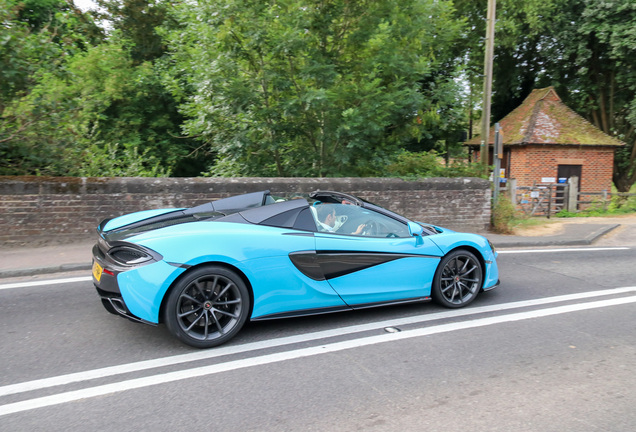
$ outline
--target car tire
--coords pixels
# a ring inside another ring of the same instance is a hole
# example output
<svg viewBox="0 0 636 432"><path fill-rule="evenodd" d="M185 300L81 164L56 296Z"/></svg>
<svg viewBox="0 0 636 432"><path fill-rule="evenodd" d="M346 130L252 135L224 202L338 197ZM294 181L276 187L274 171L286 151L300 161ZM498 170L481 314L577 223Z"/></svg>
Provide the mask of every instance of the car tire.
<svg viewBox="0 0 636 432"><path fill-rule="evenodd" d="M457 308L465 306L471 303L477 296L483 284L483 271L480 262L474 254L466 250L455 250L442 258L434 276L432 291L432 296L434 301L443 306L450 308Z"/></svg>
<svg viewBox="0 0 636 432"><path fill-rule="evenodd" d="M164 320L170 332L180 340L188 345L199 348L209 348L225 343L236 335L246 322L250 309L251 302L248 289L242 278L233 271L223 267L215 266L198 267L187 274L175 284L168 295L165 310Z"/></svg>

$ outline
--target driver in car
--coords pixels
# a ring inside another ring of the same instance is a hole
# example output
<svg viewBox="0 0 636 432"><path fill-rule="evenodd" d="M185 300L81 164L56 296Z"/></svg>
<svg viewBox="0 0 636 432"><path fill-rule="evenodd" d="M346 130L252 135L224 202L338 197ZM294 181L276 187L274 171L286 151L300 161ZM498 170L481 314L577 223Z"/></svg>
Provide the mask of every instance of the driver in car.
<svg viewBox="0 0 636 432"><path fill-rule="evenodd" d="M316 206L316 211L318 219L318 223L321 230L329 232L337 232L335 227L337 219L336 216L335 206L327 204L324 204ZM366 226L365 224L360 224L355 231L350 234L355 235L362 235L364 230Z"/></svg>

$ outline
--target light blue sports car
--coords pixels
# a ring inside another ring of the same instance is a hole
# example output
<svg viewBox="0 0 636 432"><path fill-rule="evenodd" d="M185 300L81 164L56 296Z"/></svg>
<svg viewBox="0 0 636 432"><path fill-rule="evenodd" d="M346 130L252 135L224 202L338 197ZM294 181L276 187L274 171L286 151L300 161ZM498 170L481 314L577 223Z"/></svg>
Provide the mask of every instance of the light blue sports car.
<svg viewBox="0 0 636 432"><path fill-rule="evenodd" d="M319 191L289 199L278 199L265 191L226 198L192 208L143 211L103 221L98 227L99 239L93 250L93 280L106 310L136 321L154 325L163 322L178 339L193 347L206 348L221 344L234 337L247 320L261 320L364 308L432 299L444 306L455 308L470 304L479 293L496 287L499 283L495 249L483 236L461 233L413 221L351 195L329 191Z"/></svg>

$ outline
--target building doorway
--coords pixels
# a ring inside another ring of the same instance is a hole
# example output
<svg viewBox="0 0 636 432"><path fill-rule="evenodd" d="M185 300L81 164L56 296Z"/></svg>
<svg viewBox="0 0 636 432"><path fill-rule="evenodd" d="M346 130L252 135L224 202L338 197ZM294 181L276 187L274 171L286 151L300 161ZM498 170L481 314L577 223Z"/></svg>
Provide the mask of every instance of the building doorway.
<svg viewBox="0 0 636 432"><path fill-rule="evenodd" d="M557 183L567 183L569 178L574 176L578 177L578 188L580 192L581 179L582 169L582 165L558 165L557 176Z"/></svg>
<svg viewBox="0 0 636 432"><path fill-rule="evenodd" d="M568 184L568 180L572 177L578 177L577 189L580 193L581 187L581 183L582 165L558 165L557 174L557 182L560 184ZM557 198L557 205L563 205L565 197L563 195L567 189L565 187L561 189L561 194ZM576 207L578 210L578 201Z"/></svg>

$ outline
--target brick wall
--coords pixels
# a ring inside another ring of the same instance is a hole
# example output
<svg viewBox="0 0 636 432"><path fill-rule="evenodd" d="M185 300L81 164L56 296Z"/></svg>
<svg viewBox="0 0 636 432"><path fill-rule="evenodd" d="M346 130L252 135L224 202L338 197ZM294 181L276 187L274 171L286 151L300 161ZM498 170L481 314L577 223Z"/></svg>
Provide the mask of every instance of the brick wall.
<svg viewBox="0 0 636 432"><path fill-rule="evenodd" d="M581 184L581 190L588 192L600 192L604 190L611 190L614 155L614 147L588 146L583 147L571 146L528 145L528 146L515 146L511 155L508 176L517 179L517 186L532 186L534 182L539 183L543 177L557 177L558 165L582 165Z"/></svg>
<svg viewBox="0 0 636 432"><path fill-rule="evenodd" d="M142 178L0 177L0 247L28 244L67 243L75 240L94 238L96 225L103 219L141 210L176 207L190 207L232 195L269 189L274 195L288 195L320 189L340 191L353 194L411 218L457 230L483 232L488 228L490 219L490 190L487 180L471 178L444 179L436 178L413 181L379 178Z"/></svg>

